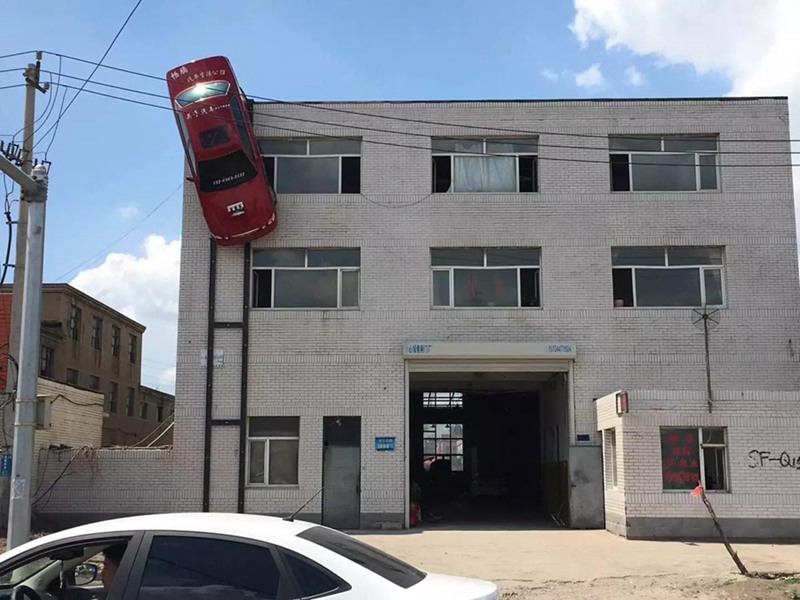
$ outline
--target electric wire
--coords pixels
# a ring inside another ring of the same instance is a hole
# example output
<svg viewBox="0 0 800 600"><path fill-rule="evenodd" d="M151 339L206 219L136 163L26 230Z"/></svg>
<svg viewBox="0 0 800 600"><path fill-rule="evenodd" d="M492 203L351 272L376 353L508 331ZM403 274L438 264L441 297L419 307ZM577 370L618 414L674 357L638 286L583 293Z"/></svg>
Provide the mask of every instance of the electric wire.
<svg viewBox="0 0 800 600"><path fill-rule="evenodd" d="M44 139L52 129L56 128L62 119L94 75L100 67L107 56L137 10L143 0L138 0L118 30L110 43L92 71L64 109L60 113L55 124L48 129L43 136Z"/></svg>

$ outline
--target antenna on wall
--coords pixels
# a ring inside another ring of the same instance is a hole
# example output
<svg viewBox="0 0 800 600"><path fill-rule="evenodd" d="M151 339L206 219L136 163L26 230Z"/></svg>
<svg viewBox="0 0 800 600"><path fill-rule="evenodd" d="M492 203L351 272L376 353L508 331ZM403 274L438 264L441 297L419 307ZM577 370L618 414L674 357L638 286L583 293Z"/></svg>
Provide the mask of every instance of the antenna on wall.
<svg viewBox="0 0 800 600"><path fill-rule="evenodd" d="M702 327L704 334L705 363L706 369L707 396L708 410L710 414L712 412L714 403L711 380L709 340L709 332L717 327L720 323L719 309L713 309L709 310L706 305L700 309L693 309L693 312L696 317L693 322L695 326Z"/></svg>

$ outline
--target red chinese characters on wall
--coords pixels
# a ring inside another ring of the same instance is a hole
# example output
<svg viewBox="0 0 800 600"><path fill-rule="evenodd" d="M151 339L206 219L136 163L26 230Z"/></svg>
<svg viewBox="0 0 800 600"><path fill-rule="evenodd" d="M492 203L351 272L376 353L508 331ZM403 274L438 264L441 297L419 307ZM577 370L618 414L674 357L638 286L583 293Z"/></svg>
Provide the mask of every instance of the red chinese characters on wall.
<svg viewBox="0 0 800 600"><path fill-rule="evenodd" d="M700 479L700 452L698 436L698 430L693 428L670 428L661 430L662 472L662 485L664 490L691 490L696 487Z"/></svg>

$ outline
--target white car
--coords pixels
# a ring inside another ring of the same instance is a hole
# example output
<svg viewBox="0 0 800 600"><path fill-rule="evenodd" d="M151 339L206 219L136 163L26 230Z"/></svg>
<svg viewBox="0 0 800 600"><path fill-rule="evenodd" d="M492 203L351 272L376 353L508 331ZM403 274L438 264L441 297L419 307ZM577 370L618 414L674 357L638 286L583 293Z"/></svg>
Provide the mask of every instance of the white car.
<svg viewBox="0 0 800 600"><path fill-rule="evenodd" d="M425 573L350 536L328 528L309 523L256 515L196 513L180 513L124 518L82 526L39 538L0 555L0 600L196 600L287 600L328 597L334 600L498 600L497 587L490 582Z"/></svg>

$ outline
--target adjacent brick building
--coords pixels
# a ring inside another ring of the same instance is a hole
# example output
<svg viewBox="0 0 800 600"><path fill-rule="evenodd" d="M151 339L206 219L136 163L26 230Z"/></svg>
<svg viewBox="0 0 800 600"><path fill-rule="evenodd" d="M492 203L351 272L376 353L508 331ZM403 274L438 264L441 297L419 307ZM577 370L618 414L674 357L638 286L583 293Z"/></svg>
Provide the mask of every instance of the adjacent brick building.
<svg viewBox="0 0 800 600"><path fill-rule="evenodd" d="M89 475L80 470L53 493L49 510L72 518L168 510L215 510L283 514L293 511L327 484L303 515L340 527L407 526L412 500L456 496L467 506L491 508L468 517L537 513L575 527L605 527L635 537L704 536L708 532L687 481L695 476L715 491L715 505L734 537L749 538L800 537L796 519L800 488L779 469L753 467L752 450L798 455L790 434L798 408L800 311L787 104L786 98L320 103L255 105L255 131L280 200L278 231L246 247L213 248L191 183L186 186L184 203L174 450L156 454L108 452L92 475L107 493L93 500ZM604 395L629 390L630 412L618 414ZM431 467L446 464L446 478L433 482ZM706 356L703 319L713 319ZM715 401L708 414L708 387Z"/></svg>
<svg viewBox="0 0 800 600"><path fill-rule="evenodd" d="M172 412L171 402L161 396L150 408L147 401L142 401L140 392L142 343L145 326L67 284L45 284L43 288L40 360L40 377L103 394L106 402L102 439L102 445L126 445L138 442L153 431L159 424L156 404L162 406L163 420ZM4 286L0 292L0 339L7 344L11 310L11 286ZM0 379L6 381L9 359L4 355L0 361Z"/></svg>

